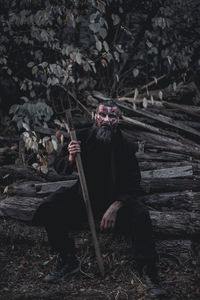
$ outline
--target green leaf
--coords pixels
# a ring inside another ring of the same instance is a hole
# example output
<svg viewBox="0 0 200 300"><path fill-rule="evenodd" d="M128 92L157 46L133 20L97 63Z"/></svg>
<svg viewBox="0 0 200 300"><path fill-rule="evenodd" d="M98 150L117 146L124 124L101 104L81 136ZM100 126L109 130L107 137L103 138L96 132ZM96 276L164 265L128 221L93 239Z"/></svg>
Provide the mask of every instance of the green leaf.
<svg viewBox="0 0 200 300"><path fill-rule="evenodd" d="M139 74L139 70L136 68L134 69L133 70L133 76L136 78Z"/></svg>
<svg viewBox="0 0 200 300"><path fill-rule="evenodd" d="M29 99L27 97L23 96L19 98L25 101L23 102L29 102Z"/></svg>
<svg viewBox="0 0 200 300"><path fill-rule="evenodd" d="M17 104L13 105L12 105L9 110L9 114L15 114L19 109L19 105L15 105Z"/></svg>
<svg viewBox="0 0 200 300"><path fill-rule="evenodd" d="M109 47L107 42L105 41L103 41L103 45L106 52L109 52Z"/></svg>
<svg viewBox="0 0 200 300"><path fill-rule="evenodd" d="M120 61L119 57L119 53L116 51L114 51L114 55L115 59L119 62Z"/></svg>
<svg viewBox="0 0 200 300"><path fill-rule="evenodd" d="M177 86L176 82L173 82L173 90L176 91L177 90Z"/></svg>
<svg viewBox="0 0 200 300"><path fill-rule="evenodd" d="M32 166L34 169L37 169L39 165L38 163L33 163Z"/></svg>
<svg viewBox="0 0 200 300"><path fill-rule="evenodd" d="M146 108L148 107L148 103L146 98L144 96L143 101L143 107Z"/></svg>
<svg viewBox="0 0 200 300"><path fill-rule="evenodd" d="M28 63L27 66L28 68L32 68L34 65L34 61L33 63L32 61Z"/></svg>
<svg viewBox="0 0 200 300"><path fill-rule="evenodd" d="M81 56L80 53L81 52L77 52L76 55L76 61L80 66L82 62Z"/></svg>
<svg viewBox="0 0 200 300"><path fill-rule="evenodd" d="M158 95L161 101L163 98L163 92L161 91L160 90Z"/></svg>
<svg viewBox="0 0 200 300"><path fill-rule="evenodd" d="M96 43L96 49L100 52L102 49L102 45L101 41L97 40Z"/></svg>
<svg viewBox="0 0 200 300"><path fill-rule="evenodd" d="M106 29L102 27L101 29L100 27L99 33L103 40L104 39L105 39L107 35L107 33Z"/></svg>
<svg viewBox="0 0 200 300"><path fill-rule="evenodd" d="M111 16L113 20L113 24L114 26L118 24L119 24L120 20L120 17L117 15L116 14L112 14Z"/></svg>
<svg viewBox="0 0 200 300"><path fill-rule="evenodd" d="M49 65L48 64L47 62L43 62L38 65L41 66L44 68L45 68Z"/></svg>
<svg viewBox="0 0 200 300"><path fill-rule="evenodd" d="M100 28L101 28L99 23L93 23L89 25L89 28L95 33L99 32Z"/></svg>
<svg viewBox="0 0 200 300"><path fill-rule="evenodd" d="M46 30L42 30L40 35L43 41L48 41L48 34Z"/></svg>
<svg viewBox="0 0 200 300"><path fill-rule="evenodd" d="M26 131L30 131L30 129L29 125L23 122L22 124L23 128L27 129L26 130Z"/></svg>
<svg viewBox="0 0 200 300"><path fill-rule="evenodd" d="M97 12L90 15L90 23L94 23L97 16L100 14L98 10Z"/></svg>

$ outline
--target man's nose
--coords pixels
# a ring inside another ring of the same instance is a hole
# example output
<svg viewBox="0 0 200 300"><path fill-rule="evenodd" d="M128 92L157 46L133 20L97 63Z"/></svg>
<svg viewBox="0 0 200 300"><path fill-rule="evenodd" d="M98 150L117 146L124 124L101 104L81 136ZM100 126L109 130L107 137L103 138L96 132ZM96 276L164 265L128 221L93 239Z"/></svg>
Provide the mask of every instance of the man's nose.
<svg viewBox="0 0 200 300"><path fill-rule="evenodd" d="M104 119L105 122L110 122L110 119L108 115L106 115Z"/></svg>

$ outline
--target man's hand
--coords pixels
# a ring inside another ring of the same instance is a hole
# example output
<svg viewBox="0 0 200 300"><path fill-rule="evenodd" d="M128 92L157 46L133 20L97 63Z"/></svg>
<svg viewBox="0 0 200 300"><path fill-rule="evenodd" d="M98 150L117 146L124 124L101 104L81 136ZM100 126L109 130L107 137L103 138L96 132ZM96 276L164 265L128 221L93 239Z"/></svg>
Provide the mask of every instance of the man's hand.
<svg viewBox="0 0 200 300"><path fill-rule="evenodd" d="M75 161L76 154L81 152L80 143L82 142L73 140L69 143L68 147L69 157L69 162L72 163Z"/></svg>
<svg viewBox="0 0 200 300"><path fill-rule="evenodd" d="M122 208L123 203L120 201L115 201L115 202L111 204L109 208L108 208L103 216L101 221L100 226L101 231L106 230L110 230L114 229L116 221L118 209L119 210L121 206Z"/></svg>

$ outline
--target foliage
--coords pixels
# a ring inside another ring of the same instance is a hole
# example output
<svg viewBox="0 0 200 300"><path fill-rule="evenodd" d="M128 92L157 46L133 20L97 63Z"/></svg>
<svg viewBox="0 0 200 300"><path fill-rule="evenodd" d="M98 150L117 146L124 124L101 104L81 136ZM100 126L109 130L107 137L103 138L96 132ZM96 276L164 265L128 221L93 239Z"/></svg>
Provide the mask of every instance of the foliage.
<svg viewBox="0 0 200 300"><path fill-rule="evenodd" d="M38 172L42 172L43 174L47 174L48 172L48 159L50 155L60 150L60 146L63 146L64 142L64 137L60 130L57 130L55 135L50 135L41 137L33 130L31 128L27 123L23 122L22 123L22 128L26 130L22 133L22 137L24 142L24 146L26 151L26 153L31 154L35 153L34 158L32 154L31 157L31 163L33 168ZM54 121L58 128L62 129L66 129L68 132L68 127L66 122L63 120L61 121L57 119L54 120ZM28 160L23 163L28 163ZM28 157L30 156L29 154Z"/></svg>
<svg viewBox="0 0 200 300"><path fill-rule="evenodd" d="M21 105L17 105L17 104L11 106L9 113L13 115L12 121L16 122L17 126L19 130L23 128L23 123L30 125L34 127L35 125L38 126L48 127L47 123L53 115L53 111L51 107L49 106L44 102L38 101L37 103L33 103L27 102ZM23 98L27 100L29 100L25 97L21 97Z"/></svg>
<svg viewBox="0 0 200 300"><path fill-rule="evenodd" d="M1 0L0 28L2 33L0 40L0 78L8 78L17 88L19 92L14 104L18 103L22 105L11 109L15 115L28 112L27 118L32 117L32 110L38 110L32 106L45 99L46 104L51 105L52 95L52 87L64 87L80 98L85 90L92 89L103 90L110 95L123 94L125 89L131 85L132 90L140 84L148 81L152 77L157 77L163 74L179 73L184 73L189 69L196 71L199 65L200 31L200 21L199 16L200 8L197 0L150 1L94 0L47 0L43 1L29 0ZM44 123L48 120L41 120L40 116L35 113L36 122ZM6 91L2 96L3 103L8 101ZM21 104L22 97L26 97L27 103ZM22 125L20 117L13 117ZM49 119L52 113L48 108ZM28 122L33 123L33 118Z"/></svg>

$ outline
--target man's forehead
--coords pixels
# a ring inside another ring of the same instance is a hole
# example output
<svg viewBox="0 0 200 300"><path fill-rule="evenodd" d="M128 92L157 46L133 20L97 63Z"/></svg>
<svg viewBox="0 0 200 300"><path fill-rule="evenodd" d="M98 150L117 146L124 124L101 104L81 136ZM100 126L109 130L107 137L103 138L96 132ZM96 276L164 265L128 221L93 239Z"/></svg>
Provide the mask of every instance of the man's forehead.
<svg viewBox="0 0 200 300"><path fill-rule="evenodd" d="M98 108L98 112L112 113L119 114L119 110L117 106L112 106L114 107L103 105L104 104L100 104Z"/></svg>

